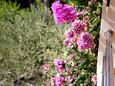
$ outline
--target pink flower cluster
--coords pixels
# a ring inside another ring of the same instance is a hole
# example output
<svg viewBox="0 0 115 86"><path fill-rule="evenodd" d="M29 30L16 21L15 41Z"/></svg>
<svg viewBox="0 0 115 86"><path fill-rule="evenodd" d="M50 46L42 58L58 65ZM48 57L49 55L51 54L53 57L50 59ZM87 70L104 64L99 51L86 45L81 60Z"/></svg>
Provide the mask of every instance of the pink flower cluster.
<svg viewBox="0 0 115 86"><path fill-rule="evenodd" d="M93 47L93 40L91 36L88 32L82 32L80 35L80 37L77 42L78 47L81 51L82 50L88 49Z"/></svg>
<svg viewBox="0 0 115 86"><path fill-rule="evenodd" d="M72 30L76 35L80 35L82 31L83 32L84 31L86 27L87 27L85 22L80 20L75 20L72 24Z"/></svg>
<svg viewBox="0 0 115 86"><path fill-rule="evenodd" d="M64 45L69 47L70 48L74 47L73 46L73 43L76 43L77 39L77 38L73 31L71 30L73 29L70 29L65 32L66 37L64 41L63 42Z"/></svg>
<svg viewBox="0 0 115 86"><path fill-rule="evenodd" d="M77 38L72 30L73 29L69 29L69 30L65 32L66 37L64 41L63 42L64 45L69 47L70 48L74 47L73 46L73 42L74 44L77 40Z"/></svg>
<svg viewBox="0 0 115 86"><path fill-rule="evenodd" d="M88 18L82 19L84 20L79 20L75 9L73 9L75 8L66 4L61 4L60 1L57 1L53 3L51 8L53 12L53 16L56 24L71 23L71 25L70 29L68 29L65 33L66 38L65 39L63 42L64 45L69 47L70 48L74 48L72 47L76 46L82 51L86 49L89 49L93 47L93 39L91 35L87 32L86 31L88 27ZM58 58L54 60L55 70L57 71L59 75L57 76L51 77L51 86L64 86L64 84L68 84L68 86L72 86L72 84L74 80L74 78L78 76L78 72L74 71L71 71L77 68L77 64L73 63L72 62L70 67L70 65L66 65L70 61L65 61L65 62L62 60ZM97 78L95 74L91 79L94 84L95 86L97 82ZM74 56L72 54L69 58L69 60L73 60ZM47 69L47 65L43 68L46 69ZM70 73L72 72L72 74Z"/></svg>
<svg viewBox="0 0 115 86"><path fill-rule="evenodd" d="M66 22L67 23L72 23L71 26L71 28L67 31L65 33L66 37L64 41L63 42L64 45L70 47L68 48L73 48L75 44L77 44L79 49L82 50L88 49L92 47L92 42L93 42L92 38L89 34L84 32L84 31L87 27L87 26L86 22L82 21L77 19L78 20L74 20L77 18L77 14L74 8L66 4L61 4L60 1L57 1L53 3L51 8L53 12L54 19L56 24L61 24ZM79 41L78 38L79 34L80 36Z"/></svg>
<svg viewBox="0 0 115 86"><path fill-rule="evenodd" d="M73 42L77 40L77 38L70 38L72 39L65 38L63 42L63 45L70 47L68 48L73 48L74 46L72 42L73 40Z"/></svg>
<svg viewBox="0 0 115 86"><path fill-rule="evenodd" d="M91 79L95 86L96 84L97 86L97 76L95 75L93 75Z"/></svg>
<svg viewBox="0 0 115 86"><path fill-rule="evenodd" d="M53 3L51 8L53 12L53 16L56 24L69 23L70 23L77 18L76 9L75 11L74 7L70 6L67 4L61 4L60 1L57 1Z"/></svg>
<svg viewBox="0 0 115 86"><path fill-rule="evenodd" d="M59 59L55 59L54 61L55 69L57 70L58 74L56 76L52 77L51 78L51 86L64 86L65 83L68 83L69 86L73 86L72 85L73 78L69 75L68 75L70 71L71 73L70 69L71 71L71 67L69 67L67 68L69 69L65 68L65 64L62 60L58 58ZM67 72L68 73L66 77L66 74L65 73ZM72 65L72 67L73 67L73 66ZM64 72L64 70L65 70L65 71ZM69 71L67 71L67 70L68 70ZM64 74L65 74L65 75L64 76Z"/></svg>
<svg viewBox="0 0 115 86"><path fill-rule="evenodd" d="M64 67L65 65L64 61L63 61L60 59L55 59L54 61L55 69L59 72L63 72L64 71Z"/></svg>
<svg viewBox="0 0 115 86"><path fill-rule="evenodd" d="M51 77L50 82L51 82L51 86L63 86L64 81L64 77L62 76L54 76L56 77Z"/></svg>
<svg viewBox="0 0 115 86"><path fill-rule="evenodd" d="M91 36L90 37L89 33L83 31L85 31L85 28L87 28L87 26L85 22L80 20L75 20L72 24L70 29L65 32L66 37L64 41L63 42L64 45L70 47L68 48L73 48L73 47L76 43L77 45L80 50L84 50L87 49L92 48L93 44L93 40ZM79 35L80 37L78 40Z"/></svg>

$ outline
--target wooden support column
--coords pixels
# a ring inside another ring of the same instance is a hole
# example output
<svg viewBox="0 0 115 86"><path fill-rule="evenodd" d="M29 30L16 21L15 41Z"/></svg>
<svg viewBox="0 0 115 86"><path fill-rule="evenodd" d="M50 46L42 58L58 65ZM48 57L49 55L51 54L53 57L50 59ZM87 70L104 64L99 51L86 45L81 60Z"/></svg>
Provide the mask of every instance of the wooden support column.
<svg viewBox="0 0 115 86"><path fill-rule="evenodd" d="M99 47L98 51L97 66L97 86L103 86L102 83L102 79L103 75L102 77L102 72L103 68L102 70L103 66L103 57L105 50L106 46L106 42L104 32L109 29L109 30L113 30L113 34L111 39L112 47L113 58L111 64L111 66L113 62L113 65L112 72L114 71L113 75L112 73L111 75L110 78L113 79L114 77L114 82L110 82L113 83L114 83L114 86L115 86L115 29L115 24L109 21L108 20L106 17L106 0L103 0L103 6L102 10L103 8L102 12L101 27L100 32ZM110 5L108 13L108 15L110 19L115 21L115 0L110 0ZM112 84L111 86L113 86Z"/></svg>

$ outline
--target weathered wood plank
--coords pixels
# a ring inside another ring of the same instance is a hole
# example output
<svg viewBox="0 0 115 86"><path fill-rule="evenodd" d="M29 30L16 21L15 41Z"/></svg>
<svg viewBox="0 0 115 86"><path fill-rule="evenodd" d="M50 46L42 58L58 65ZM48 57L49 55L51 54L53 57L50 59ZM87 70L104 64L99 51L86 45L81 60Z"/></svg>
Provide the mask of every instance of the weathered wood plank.
<svg viewBox="0 0 115 86"><path fill-rule="evenodd" d="M98 53L98 57L97 61L98 59L97 64L97 86L102 86L102 74L103 60L103 56L105 49L106 45L105 47L105 39L104 32L109 29L113 30L114 32L114 33L111 40L112 42L112 47L113 51L112 49L113 55L113 66L115 69L115 24L112 23L107 20L106 15L106 0L104 0L103 3L102 17L101 22L101 28L100 33L99 46ZM111 0L110 5L109 11L108 15L110 19L115 20L115 0ZM112 80L114 76L115 75L111 75ZM115 81L114 82L115 84Z"/></svg>

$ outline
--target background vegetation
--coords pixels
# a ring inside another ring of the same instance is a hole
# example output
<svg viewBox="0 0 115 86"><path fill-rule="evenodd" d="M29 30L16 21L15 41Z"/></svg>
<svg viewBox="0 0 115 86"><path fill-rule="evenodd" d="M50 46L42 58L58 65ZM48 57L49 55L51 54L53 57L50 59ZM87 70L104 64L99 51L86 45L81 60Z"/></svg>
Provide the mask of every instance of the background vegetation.
<svg viewBox="0 0 115 86"><path fill-rule="evenodd" d="M38 6L38 10L36 10L33 6L29 9L19 9L19 7L17 7L15 3L8 3L4 1L0 1L0 86L13 86L14 81L19 80L21 79L19 78L23 78L24 84L30 79L31 81L31 78L38 79L35 83L39 84L35 86L41 85L40 84L42 79L41 78L42 76L39 72L40 65L41 65L46 61L47 61L54 56L55 56L60 52L62 52L62 46L61 48L62 42L61 43L62 35L60 30L62 29L59 29L57 30L52 20L49 23L49 25L46 25L43 18L44 18L44 10L43 4L39 4ZM50 16L48 17L52 19L52 17ZM36 74L34 73L35 71L36 73Z"/></svg>
<svg viewBox="0 0 115 86"><path fill-rule="evenodd" d="M67 48L63 46L63 42L64 34L63 36L64 29L68 28L68 26L67 25L57 26L55 25L50 11L48 11L48 18L49 20L47 25L44 21L44 13L45 13L44 9L44 5L39 2L41 1L37 1L37 9L34 5L29 8L23 9L19 9L19 6L16 5L16 3L9 2L9 3L3 0L1 0L0 3L0 86L25 86L29 86L30 84L34 86L50 86L49 81L50 75L54 74L54 72L51 72L47 74L43 74L42 67L43 64L48 63L50 64L54 59L55 58L59 56L66 56L71 51L67 49ZM90 15L90 20L92 25L91 28L92 34L96 35L97 38L99 31L100 20L101 6L99 2L98 5L92 6L94 9L88 15ZM79 63L80 69L80 70L83 69L84 65L88 65L90 64L90 60L84 59L82 63L80 65ZM76 2L71 0L69 3L72 5ZM93 71L96 72L96 66ZM96 58L94 58L94 63L96 60ZM80 3L79 6L80 8Z"/></svg>

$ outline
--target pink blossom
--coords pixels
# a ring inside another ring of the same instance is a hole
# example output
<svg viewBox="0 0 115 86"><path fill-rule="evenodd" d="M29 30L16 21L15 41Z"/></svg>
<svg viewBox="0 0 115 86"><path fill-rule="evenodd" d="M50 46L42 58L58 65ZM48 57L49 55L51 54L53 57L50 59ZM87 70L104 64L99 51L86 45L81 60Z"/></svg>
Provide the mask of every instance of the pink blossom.
<svg viewBox="0 0 115 86"><path fill-rule="evenodd" d="M73 48L74 46L70 41L68 44L68 48Z"/></svg>
<svg viewBox="0 0 115 86"><path fill-rule="evenodd" d="M66 4L64 4L63 7L63 11L62 15L63 21L67 23L71 23L72 21L76 19L77 15L75 10L74 7L70 6Z"/></svg>
<svg viewBox="0 0 115 86"><path fill-rule="evenodd" d="M53 16L56 24L62 24L63 22L63 20L59 14L53 13Z"/></svg>
<svg viewBox="0 0 115 86"><path fill-rule="evenodd" d="M66 67L66 72L70 72L71 70L72 69L68 67L67 69Z"/></svg>
<svg viewBox="0 0 115 86"><path fill-rule="evenodd" d="M64 77L60 76L56 76L55 78L55 82L56 86L63 86L64 81Z"/></svg>
<svg viewBox="0 0 115 86"><path fill-rule="evenodd" d="M97 76L95 75L93 75L91 79L95 86L97 83Z"/></svg>
<svg viewBox="0 0 115 86"><path fill-rule="evenodd" d="M78 47L80 50L84 50L87 49L92 48L93 44L93 40L91 36L88 32L82 32L79 39L78 39L77 43Z"/></svg>
<svg viewBox="0 0 115 86"><path fill-rule="evenodd" d="M86 27L86 23L80 20L75 20L72 24L72 30L76 35L80 35L82 31L83 32L84 31Z"/></svg>
<svg viewBox="0 0 115 86"><path fill-rule="evenodd" d="M64 81L64 77L62 76L54 76L56 77L51 77L50 82L51 82L51 86L63 86Z"/></svg>
<svg viewBox="0 0 115 86"><path fill-rule="evenodd" d="M70 42L68 38L66 38L65 40L64 38L63 45L68 46L69 42Z"/></svg>
<svg viewBox="0 0 115 86"><path fill-rule="evenodd" d="M64 67L65 65L64 61L63 61L60 59L55 59L54 61L55 69L59 72L63 72L64 71Z"/></svg>
<svg viewBox="0 0 115 86"><path fill-rule="evenodd" d="M57 1L53 3L51 8L53 12L53 16L56 24L69 23L76 19L77 15L75 10L74 7L70 6L66 4L61 4L60 1Z"/></svg>
<svg viewBox="0 0 115 86"><path fill-rule="evenodd" d="M73 43L76 43L77 41L77 37L75 36L71 38L70 37L70 41Z"/></svg>
<svg viewBox="0 0 115 86"><path fill-rule="evenodd" d="M67 46L69 48L73 48L74 47L72 43L73 42L69 42L71 41L67 38L63 41L63 45Z"/></svg>
<svg viewBox="0 0 115 86"><path fill-rule="evenodd" d="M72 79L73 80L71 76L67 76L69 77L66 77L66 81L69 83L72 83Z"/></svg>
<svg viewBox="0 0 115 86"><path fill-rule="evenodd" d="M51 8L54 14L55 13L60 13L62 11L63 5L59 2L61 1L57 1L53 3Z"/></svg>
<svg viewBox="0 0 115 86"><path fill-rule="evenodd" d="M51 86L55 86L55 77L51 77L50 81L51 85Z"/></svg>
<svg viewBox="0 0 115 86"><path fill-rule="evenodd" d="M47 71L49 70L49 68L48 64L44 64L43 67L44 70Z"/></svg>
<svg viewBox="0 0 115 86"><path fill-rule="evenodd" d="M69 37L69 39L74 37L74 32L70 29L66 31L65 34L68 39Z"/></svg>

